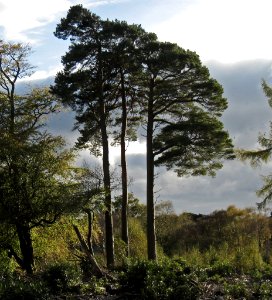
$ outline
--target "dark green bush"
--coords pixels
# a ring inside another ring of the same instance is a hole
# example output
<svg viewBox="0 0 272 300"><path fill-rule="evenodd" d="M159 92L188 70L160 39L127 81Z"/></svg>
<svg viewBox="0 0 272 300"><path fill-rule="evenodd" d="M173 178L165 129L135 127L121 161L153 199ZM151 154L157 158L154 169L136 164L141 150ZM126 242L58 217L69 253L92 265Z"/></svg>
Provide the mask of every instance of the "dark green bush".
<svg viewBox="0 0 272 300"><path fill-rule="evenodd" d="M51 295L52 294L57 295L62 293L71 292L72 292L79 288L78 284L81 280L80 275L76 269L72 266L68 264L62 264L64 263L60 264L54 265L48 267L48 269L44 271L42 275L42 279L46 286L49 290Z"/></svg>
<svg viewBox="0 0 272 300"><path fill-rule="evenodd" d="M206 267L206 272L209 278L215 275L224 276L229 276L235 272L233 271L235 271L233 267L229 262L221 261L215 261L214 264L207 268Z"/></svg>
<svg viewBox="0 0 272 300"><path fill-rule="evenodd" d="M262 282L259 287L258 292L262 298L263 299L271 299L272 297L272 282L269 280L265 280L267 281Z"/></svg>
<svg viewBox="0 0 272 300"><path fill-rule="evenodd" d="M42 281L38 278L30 278L25 276L21 276L17 274L12 274L10 275L4 277L6 278L1 278L2 282L1 281L0 299L11 300L41 300L48 299L48 291Z"/></svg>
<svg viewBox="0 0 272 300"><path fill-rule="evenodd" d="M127 269L121 278L120 283L123 288L123 291L132 293L140 299L196 299L199 294L199 289L194 272L182 261L176 261L164 260L158 263L151 261L141 261L130 263L127 267Z"/></svg>
<svg viewBox="0 0 272 300"><path fill-rule="evenodd" d="M120 276L120 285L122 286L122 290L126 291L127 292L136 294L141 295L143 296L146 285L146 281L148 269L150 269L151 265L152 264L148 261L144 260L140 261L139 259L139 261L131 262L127 265L125 271L124 269L124 273Z"/></svg>
<svg viewBox="0 0 272 300"><path fill-rule="evenodd" d="M242 282L225 283L224 286L224 292L229 295L233 297L235 299L247 299L250 297L250 293L248 285L245 282L241 281Z"/></svg>

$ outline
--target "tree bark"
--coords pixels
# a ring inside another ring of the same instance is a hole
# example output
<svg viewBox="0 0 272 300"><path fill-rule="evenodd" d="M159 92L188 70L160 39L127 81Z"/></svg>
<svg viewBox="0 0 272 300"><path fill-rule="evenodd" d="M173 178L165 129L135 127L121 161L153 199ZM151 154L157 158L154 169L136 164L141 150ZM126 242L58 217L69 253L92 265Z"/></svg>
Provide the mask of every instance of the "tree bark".
<svg viewBox="0 0 272 300"><path fill-rule="evenodd" d="M91 255L94 255L92 239L93 226L94 214L90 209L85 209L85 211L88 217L88 225L87 242L88 248Z"/></svg>
<svg viewBox="0 0 272 300"><path fill-rule="evenodd" d="M154 82L152 79L150 82L150 92L148 102L148 119L147 123L146 150L147 185L147 191L146 189L147 197L147 239L148 255L148 259L153 260L157 260L156 246L155 223L155 217L154 194L154 166L153 143L153 128L154 124L153 103L153 98Z"/></svg>
<svg viewBox="0 0 272 300"><path fill-rule="evenodd" d="M33 248L32 243L30 228L28 225L26 225L16 224L16 229L19 241L22 258L21 257L22 262L22 266L21 267L25 270L27 274L33 274L34 260Z"/></svg>
<svg viewBox="0 0 272 300"><path fill-rule="evenodd" d="M93 270L96 276L101 277L107 276L107 275L99 266L96 260L88 247L81 234L77 226L73 224L73 227L75 232L77 236L83 251L91 264Z"/></svg>
<svg viewBox="0 0 272 300"><path fill-rule="evenodd" d="M129 247L128 224L128 203L127 174L126 151L126 142L127 120L127 110L124 79L124 75L122 71L121 72L121 82L122 104L122 113L121 136L120 140L121 152L121 158L122 180L122 199L121 222L121 237L124 242L126 245L126 255L129 256Z"/></svg>
<svg viewBox="0 0 272 300"><path fill-rule="evenodd" d="M106 250L107 268L114 268L114 242L113 229L112 210L111 187L110 173L109 152L109 144L107 131L106 112L104 94L103 87L104 89L103 76L103 64L101 56L102 52L102 47L100 44L99 48L98 63L98 82L99 102L99 106L100 118L99 125L101 133L102 145L102 158L103 178L103 182L105 194L105 208L106 206L105 215L105 246Z"/></svg>
<svg viewBox="0 0 272 300"><path fill-rule="evenodd" d="M101 127L100 125L102 138L103 160L103 178L105 194L105 205L106 209L105 214L105 245L106 249L107 267L112 269L114 266L114 244L113 229L112 212L111 189L109 161L109 147L107 131L106 129L105 114L103 113L101 116ZM103 111L104 112L104 108Z"/></svg>
<svg viewBox="0 0 272 300"><path fill-rule="evenodd" d="M14 135L15 125L15 108L14 97L15 85L12 81L11 84L11 89L9 91L8 95L10 102L10 132L13 136Z"/></svg>

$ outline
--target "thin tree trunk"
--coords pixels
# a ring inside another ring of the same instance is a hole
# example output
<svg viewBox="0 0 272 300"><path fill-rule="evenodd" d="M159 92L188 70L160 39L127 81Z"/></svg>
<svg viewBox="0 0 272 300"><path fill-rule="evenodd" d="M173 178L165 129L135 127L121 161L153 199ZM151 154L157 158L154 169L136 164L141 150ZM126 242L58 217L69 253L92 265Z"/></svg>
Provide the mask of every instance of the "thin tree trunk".
<svg viewBox="0 0 272 300"><path fill-rule="evenodd" d="M14 135L15 125L15 110L14 95L15 87L14 83L11 83L11 88L8 94L8 95L10 102L10 132L13 136Z"/></svg>
<svg viewBox="0 0 272 300"><path fill-rule="evenodd" d="M91 253L88 248L88 247L77 226L75 225L73 225L74 230L77 236L83 251L87 257L91 265L96 276L101 277L107 277L111 279L113 278L113 277L109 275L100 268L95 258Z"/></svg>
<svg viewBox="0 0 272 300"><path fill-rule="evenodd" d="M94 255L92 239L93 223L94 217L94 213L89 209L85 209L85 211L88 217L88 225L87 242L88 248L91 255Z"/></svg>
<svg viewBox="0 0 272 300"><path fill-rule="evenodd" d="M126 255L129 256L129 247L128 224L128 205L127 174L126 151L126 142L127 120L127 113L125 89L124 79L124 75L122 71L121 72L121 78L122 100L122 113L121 136L120 142L121 148L121 158L122 180L122 200L121 223L121 237L124 242L126 245Z"/></svg>
<svg viewBox="0 0 272 300"><path fill-rule="evenodd" d="M152 79L150 82L150 93L148 103L148 113L147 132L146 143L147 151L146 155L147 173L147 191L146 189L147 197L147 239L148 255L148 259L153 260L157 260L156 246L155 223L155 216L154 193L154 166L153 143L153 128L154 124L153 107L153 89L154 85Z"/></svg>
<svg viewBox="0 0 272 300"><path fill-rule="evenodd" d="M114 268L114 241L113 230L112 211L111 188L110 172L109 153L109 146L107 130L105 102L103 90L103 74L102 61L100 57L99 59L98 69L98 74L99 96L100 126L102 142L102 154L103 176L103 181L105 193L105 208L106 206L105 215L105 242L107 265L108 268ZM99 56L101 55L102 51L100 46L99 51Z"/></svg>
<svg viewBox="0 0 272 300"><path fill-rule="evenodd" d="M112 211L111 190L109 162L109 151L108 138L106 130L106 126L103 121L101 128L102 137L103 159L103 172L104 176L103 177L105 193L105 205L106 209L105 214L105 242L107 262L107 268L114 268L114 243L113 230Z"/></svg>

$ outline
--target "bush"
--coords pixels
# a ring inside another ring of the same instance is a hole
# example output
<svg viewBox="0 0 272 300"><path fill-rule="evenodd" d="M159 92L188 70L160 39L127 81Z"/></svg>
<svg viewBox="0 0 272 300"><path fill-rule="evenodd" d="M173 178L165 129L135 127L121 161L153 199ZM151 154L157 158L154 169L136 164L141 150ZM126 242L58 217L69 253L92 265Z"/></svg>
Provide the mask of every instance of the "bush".
<svg viewBox="0 0 272 300"><path fill-rule="evenodd" d="M56 295L67 292L72 292L76 289L78 288L80 280L81 280L81 274L79 274L79 272L75 267L68 264L57 264L55 265L49 266L47 270L45 270L42 274L42 278L47 288L49 289L50 293Z"/></svg>
<svg viewBox="0 0 272 300"><path fill-rule="evenodd" d="M168 260L164 260L159 263L152 261L139 261L133 262L127 266L127 269L121 278L120 282L125 292L132 293L140 299L196 299L199 293L199 289L194 272L192 272L191 268L185 265L184 261L178 260L172 261Z"/></svg>
<svg viewBox="0 0 272 300"><path fill-rule="evenodd" d="M22 277L15 273L5 277L3 282L2 282L0 294L0 299L11 300L41 300L48 299L48 291L44 284L38 278L34 278Z"/></svg>
<svg viewBox="0 0 272 300"><path fill-rule="evenodd" d="M259 247L257 243L258 242L253 242L243 247L243 249L235 254L235 257L233 263L237 269L238 272L243 273L247 273L253 270L259 269L259 270L263 268L264 267L264 263L261 255L259 251Z"/></svg>
<svg viewBox="0 0 272 300"><path fill-rule="evenodd" d="M206 270L208 277L211 277L215 275L224 276L229 276L233 274L235 270L234 269L230 262L226 261L216 261L213 265L207 268Z"/></svg>
<svg viewBox="0 0 272 300"><path fill-rule="evenodd" d="M143 295L146 285L147 270L149 269L148 263L149 264L151 263L148 261L142 260L144 261L133 261L128 264L125 269L123 274L120 277L120 282L122 289L123 290L130 293L134 293L136 294Z"/></svg>
<svg viewBox="0 0 272 300"><path fill-rule="evenodd" d="M205 265L205 261L204 256L196 246L188 251L182 254L182 258L190 265L195 265L199 267L204 267Z"/></svg>
<svg viewBox="0 0 272 300"><path fill-rule="evenodd" d="M260 284L259 291L258 291L260 295L262 298L263 299L271 299L272 295L272 282L268 280L265 281Z"/></svg>
<svg viewBox="0 0 272 300"><path fill-rule="evenodd" d="M236 282L229 284L230 283L225 283L224 285L224 289L225 293L231 296L235 299L247 299L250 297L250 293L249 288L245 282L241 281L242 282Z"/></svg>
<svg viewBox="0 0 272 300"><path fill-rule="evenodd" d="M146 234L144 231L143 227L138 219L134 218L129 218L129 227L130 247L130 256L137 259L145 259L148 257L146 256L147 250L147 243Z"/></svg>

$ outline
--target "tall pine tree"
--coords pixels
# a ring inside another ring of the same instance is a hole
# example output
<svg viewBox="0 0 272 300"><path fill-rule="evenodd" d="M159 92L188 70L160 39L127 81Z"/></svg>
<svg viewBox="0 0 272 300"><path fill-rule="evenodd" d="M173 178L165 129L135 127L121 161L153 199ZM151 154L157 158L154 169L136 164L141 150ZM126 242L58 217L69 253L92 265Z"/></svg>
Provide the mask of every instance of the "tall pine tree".
<svg viewBox="0 0 272 300"><path fill-rule="evenodd" d="M175 44L150 41L143 45L142 52L142 73L139 79L139 92L142 96L143 114L145 118L146 131L147 199L147 221L148 259L156 259L155 215L154 202L154 167L164 165L169 169L174 169L178 176L189 175L214 175L216 170L222 167L222 158L233 158L233 147L227 132L223 130L223 125L218 118L227 107L227 101L222 96L223 90L217 81L211 78L207 68L202 65L198 57L194 52L186 51Z"/></svg>

